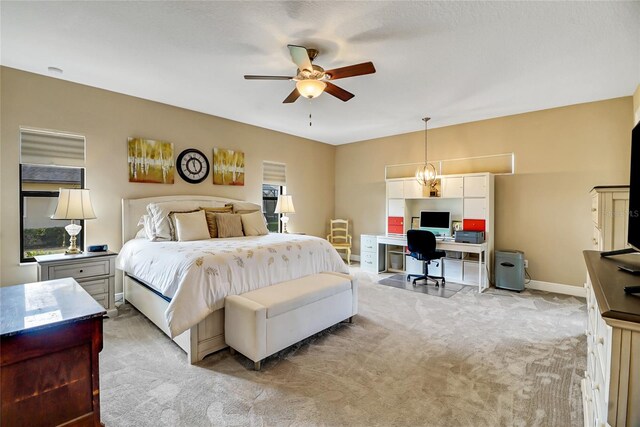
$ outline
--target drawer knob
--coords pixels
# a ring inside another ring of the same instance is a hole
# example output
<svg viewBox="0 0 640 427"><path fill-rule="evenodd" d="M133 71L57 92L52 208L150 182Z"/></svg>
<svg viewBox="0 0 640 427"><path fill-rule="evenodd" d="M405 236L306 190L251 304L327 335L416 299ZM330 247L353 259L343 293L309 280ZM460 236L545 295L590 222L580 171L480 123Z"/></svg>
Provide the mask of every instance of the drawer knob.
<svg viewBox="0 0 640 427"><path fill-rule="evenodd" d="M595 384L592 389L595 391L598 391L600 388L599 384Z"/></svg>
<svg viewBox="0 0 640 427"><path fill-rule="evenodd" d="M81 269L79 271L80 273L84 273L82 272L85 270Z"/></svg>
<svg viewBox="0 0 640 427"><path fill-rule="evenodd" d="M601 345L605 344L604 343L604 337L598 337L597 343Z"/></svg>
<svg viewBox="0 0 640 427"><path fill-rule="evenodd" d="M586 336L590 336L591 335L591 331L590 330L586 330L585 333Z"/></svg>
<svg viewBox="0 0 640 427"><path fill-rule="evenodd" d="M592 208L591 210L592 212L596 212L598 210L596 208Z"/></svg>

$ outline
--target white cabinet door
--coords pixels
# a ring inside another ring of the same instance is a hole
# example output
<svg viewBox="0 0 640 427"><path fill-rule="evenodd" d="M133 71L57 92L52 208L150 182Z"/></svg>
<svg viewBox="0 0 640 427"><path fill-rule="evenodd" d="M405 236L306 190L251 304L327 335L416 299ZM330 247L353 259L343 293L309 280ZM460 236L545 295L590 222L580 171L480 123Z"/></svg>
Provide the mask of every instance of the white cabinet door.
<svg viewBox="0 0 640 427"><path fill-rule="evenodd" d="M486 219L486 199L483 198L479 199L469 199L465 198L463 202L463 219Z"/></svg>
<svg viewBox="0 0 640 427"><path fill-rule="evenodd" d="M441 177L441 197L446 198L463 198L463 177Z"/></svg>
<svg viewBox="0 0 640 427"><path fill-rule="evenodd" d="M387 181L387 198L391 199L395 198L399 199L404 198L404 183L401 179L396 181Z"/></svg>
<svg viewBox="0 0 640 427"><path fill-rule="evenodd" d="M464 197L486 197L487 193L487 176L464 176Z"/></svg>
<svg viewBox="0 0 640 427"><path fill-rule="evenodd" d="M404 181L404 198L409 199L414 199L426 197L423 193L424 187L415 179L409 179Z"/></svg>
<svg viewBox="0 0 640 427"><path fill-rule="evenodd" d="M462 260L457 260L445 258L443 261L444 263L444 276L446 280L457 281L461 281L463 275Z"/></svg>
<svg viewBox="0 0 640 427"><path fill-rule="evenodd" d="M389 199L388 202L388 216L391 217L404 217L404 199Z"/></svg>

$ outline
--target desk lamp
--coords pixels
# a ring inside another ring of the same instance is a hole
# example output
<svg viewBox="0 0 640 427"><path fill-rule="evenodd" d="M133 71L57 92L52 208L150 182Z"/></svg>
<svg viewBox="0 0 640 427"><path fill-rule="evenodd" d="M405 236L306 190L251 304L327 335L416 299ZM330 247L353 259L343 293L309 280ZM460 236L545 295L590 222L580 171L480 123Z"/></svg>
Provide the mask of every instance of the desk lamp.
<svg viewBox="0 0 640 427"><path fill-rule="evenodd" d="M277 213L282 214L281 219L283 226L283 233L288 233L287 228L287 222L289 221L289 217L285 214L291 213L295 213L294 206L292 202L292 195L279 195L278 198L275 210L274 212Z"/></svg>
<svg viewBox="0 0 640 427"><path fill-rule="evenodd" d="M90 197L89 190L85 189L66 189L60 188L57 206L55 211L51 218L62 220L62 219L71 220L71 223L64 228L70 236L70 245L64 254L78 254L82 252L76 245L77 236L82 228L79 224L75 224L75 220L95 219L96 217L92 205Z"/></svg>

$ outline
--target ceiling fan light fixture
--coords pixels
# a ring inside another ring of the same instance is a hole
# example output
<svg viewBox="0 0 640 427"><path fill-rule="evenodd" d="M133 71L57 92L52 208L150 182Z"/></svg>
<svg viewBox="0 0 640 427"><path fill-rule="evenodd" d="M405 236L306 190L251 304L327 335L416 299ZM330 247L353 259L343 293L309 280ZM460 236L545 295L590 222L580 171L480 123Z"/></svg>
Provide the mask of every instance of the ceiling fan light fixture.
<svg viewBox="0 0 640 427"><path fill-rule="evenodd" d="M323 81L312 79L307 79L303 80L296 81L296 87L301 96L305 97L310 99L315 98L322 94L327 85Z"/></svg>

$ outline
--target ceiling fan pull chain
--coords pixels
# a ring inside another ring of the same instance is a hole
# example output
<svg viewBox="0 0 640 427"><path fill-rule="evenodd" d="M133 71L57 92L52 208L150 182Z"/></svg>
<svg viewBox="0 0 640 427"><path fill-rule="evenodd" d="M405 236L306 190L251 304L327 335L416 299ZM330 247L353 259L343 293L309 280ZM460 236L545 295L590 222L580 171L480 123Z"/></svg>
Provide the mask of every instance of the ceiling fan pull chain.
<svg viewBox="0 0 640 427"><path fill-rule="evenodd" d="M311 108L312 110L311 98L309 98L309 125L311 128L312 124L312 113Z"/></svg>

